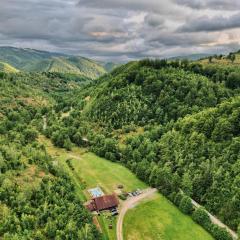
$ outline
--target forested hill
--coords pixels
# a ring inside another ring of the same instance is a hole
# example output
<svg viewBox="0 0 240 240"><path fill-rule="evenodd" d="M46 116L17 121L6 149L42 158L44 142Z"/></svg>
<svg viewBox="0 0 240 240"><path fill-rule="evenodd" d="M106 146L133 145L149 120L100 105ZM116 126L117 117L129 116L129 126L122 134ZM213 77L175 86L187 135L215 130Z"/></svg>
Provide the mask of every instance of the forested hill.
<svg viewBox="0 0 240 240"><path fill-rule="evenodd" d="M82 57L78 56L74 56L57 53L53 53L49 52L36 50L32 49L24 49L9 47L0 47L0 61L4 62L9 64L20 71L31 72L54 72L67 73L78 74L90 78L96 78L104 74L108 71L111 70L114 65L107 64L105 69L104 63L100 63L96 61Z"/></svg>
<svg viewBox="0 0 240 240"><path fill-rule="evenodd" d="M17 239L87 239L91 240L100 239L100 236L92 222L92 218L80 201L75 192L75 188L69 177L60 168L53 164L53 160L46 151L44 146L38 143L39 134L38 130L41 129L42 115L55 104L56 99L58 95L65 94L72 88L78 88L79 81L69 81L59 75L53 74L12 74L0 73L0 145L0 239L8 240Z"/></svg>
<svg viewBox="0 0 240 240"><path fill-rule="evenodd" d="M48 127L44 133L48 137L50 137L55 145L69 149L75 144L79 146L83 144L82 138L88 136L91 151L112 161L119 161L133 171L140 179L157 188L183 211L192 214L190 210L186 210L184 203L187 198L182 201L182 191L188 196L196 200L233 229L237 230L240 220L239 184L240 174L239 169L240 106L239 89L235 82L233 75L237 73L237 67L226 70L221 78L215 79L216 75L221 74L222 66L214 66L215 74L210 75L207 67L198 62L154 60L144 60L137 62L132 62L117 68L109 74L102 77L61 100L57 106L57 111L62 111L71 107L71 113L63 119L48 111ZM231 239L209 223L196 220L217 239Z"/></svg>
<svg viewBox="0 0 240 240"><path fill-rule="evenodd" d="M126 125L134 124L143 126L152 123L165 124L172 120L174 121L188 114L195 113L207 107L212 107L233 95L233 92L225 87L224 84L212 82L206 77L187 71L180 67L178 68L169 64L165 66L165 61L159 61L159 67L152 65L146 65L144 61L139 62L133 62L118 68L108 75L99 80L95 85L89 88L90 90L85 92L85 97L89 96L86 103L88 107L84 109L84 114L89 118L102 124L115 128L121 128Z"/></svg>

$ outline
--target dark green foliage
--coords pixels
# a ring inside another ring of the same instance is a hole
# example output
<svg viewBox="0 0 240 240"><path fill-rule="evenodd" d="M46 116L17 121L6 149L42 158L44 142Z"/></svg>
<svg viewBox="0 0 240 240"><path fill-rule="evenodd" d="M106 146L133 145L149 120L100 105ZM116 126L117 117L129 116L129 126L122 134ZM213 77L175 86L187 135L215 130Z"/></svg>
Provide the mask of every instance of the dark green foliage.
<svg viewBox="0 0 240 240"><path fill-rule="evenodd" d="M238 72L233 72L229 74L227 78L226 85L228 87L232 89L235 89L240 87L240 73Z"/></svg>
<svg viewBox="0 0 240 240"><path fill-rule="evenodd" d="M128 64L124 70L119 73L115 73L108 77L107 81L103 81L94 91L90 105L87 109L86 114L90 120L96 121L109 127L118 128L131 124L144 125L147 123L158 123L165 124L171 120L175 120L190 113L196 112L206 107L210 107L214 106L222 100L230 95L230 92L221 86L210 82L205 78L199 75L191 74L180 69L167 66L167 62L163 60L159 61L143 60L138 64L136 63Z"/></svg>
<svg viewBox="0 0 240 240"><path fill-rule="evenodd" d="M236 58L236 55L233 53L230 53L227 57L227 59L231 60L232 64L235 60Z"/></svg>
<svg viewBox="0 0 240 240"><path fill-rule="evenodd" d="M205 209L203 208L198 208L194 211L192 216L194 221L195 221L206 229L208 229L211 224L211 221Z"/></svg>
<svg viewBox="0 0 240 240"><path fill-rule="evenodd" d="M193 216L192 216L194 220L195 221L202 226L208 231L210 232L215 239L220 240L231 240L233 239L231 235L227 232L227 230L216 225L212 224L212 223L206 211L202 208L198 208L193 212Z"/></svg>
<svg viewBox="0 0 240 240"><path fill-rule="evenodd" d="M36 141L39 134L36 129L42 121L42 113L47 114L49 106L47 104L54 102L50 95L45 95L42 84L58 88L56 79L49 83L46 77L42 75L15 74L11 75L7 74L0 83L1 100L0 123L0 239L18 239L86 239L91 240L100 239L100 236L92 222L91 216L76 196L75 190L70 178L53 164L53 159L46 153L45 148ZM64 139L65 148L69 148L72 144L69 138ZM38 76L46 82L33 78ZM43 101L47 105L41 105ZM40 100L38 104L38 97Z"/></svg>
<svg viewBox="0 0 240 240"><path fill-rule="evenodd" d="M210 231L213 236L216 240L232 240L232 238L230 234L228 233L226 229L219 227L216 225L212 225L211 229Z"/></svg>
<svg viewBox="0 0 240 240"><path fill-rule="evenodd" d="M183 196L180 202L179 207L182 212L186 214L191 214L193 210L193 206L191 200L188 196Z"/></svg>

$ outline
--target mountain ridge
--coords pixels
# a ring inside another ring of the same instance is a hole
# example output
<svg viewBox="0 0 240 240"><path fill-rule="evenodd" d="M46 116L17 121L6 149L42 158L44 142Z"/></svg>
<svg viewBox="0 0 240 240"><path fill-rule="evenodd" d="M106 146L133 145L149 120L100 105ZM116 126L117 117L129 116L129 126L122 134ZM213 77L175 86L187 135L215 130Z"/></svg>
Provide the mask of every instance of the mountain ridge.
<svg viewBox="0 0 240 240"><path fill-rule="evenodd" d="M80 56L71 55L62 53L51 52L39 50L28 48L18 48L14 47L2 46L0 49L0 61L10 65L14 68L20 71L31 72L56 72L65 73L78 74L84 76L88 78L94 79L112 70L115 65L114 63L101 63L97 61Z"/></svg>

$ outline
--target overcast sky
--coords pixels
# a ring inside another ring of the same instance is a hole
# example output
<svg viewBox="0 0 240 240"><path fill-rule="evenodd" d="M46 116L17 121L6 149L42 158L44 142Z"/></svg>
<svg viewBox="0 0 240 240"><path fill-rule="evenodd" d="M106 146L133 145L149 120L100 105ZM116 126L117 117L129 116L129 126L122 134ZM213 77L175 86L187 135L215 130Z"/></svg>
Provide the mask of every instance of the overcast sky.
<svg viewBox="0 0 240 240"><path fill-rule="evenodd" d="M12 46L61 52L80 55L106 61L126 61L146 57L169 57L195 53L207 53L226 52L240 49L240 0L0 0L0 46Z"/></svg>

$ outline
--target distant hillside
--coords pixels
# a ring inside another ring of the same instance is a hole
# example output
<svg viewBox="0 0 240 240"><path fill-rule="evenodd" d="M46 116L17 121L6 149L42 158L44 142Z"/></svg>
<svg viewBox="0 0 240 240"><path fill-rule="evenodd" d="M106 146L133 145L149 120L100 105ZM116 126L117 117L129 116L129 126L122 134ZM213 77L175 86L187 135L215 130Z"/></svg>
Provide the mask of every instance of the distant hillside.
<svg viewBox="0 0 240 240"><path fill-rule="evenodd" d="M108 72L112 71L112 70L121 65L122 64L117 64L113 62L108 62L106 63L102 63L102 65L106 70Z"/></svg>
<svg viewBox="0 0 240 240"><path fill-rule="evenodd" d="M2 72L4 72L11 73L9 72L13 73L11 72L15 73L20 71L18 70L9 64L4 62L0 62L0 71Z"/></svg>
<svg viewBox="0 0 240 240"><path fill-rule="evenodd" d="M240 64L240 52L235 52L237 53L232 53L235 57L235 59L233 61L229 58L230 54L226 55L211 55L211 59L209 61L209 58L210 56L204 58L198 61L202 64L205 65L210 65L220 67L230 67L239 68Z"/></svg>
<svg viewBox="0 0 240 240"><path fill-rule="evenodd" d="M186 59L194 61L209 57L211 54L191 54L189 55L183 55L169 58L169 60L174 60L178 59L181 60Z"/></svg>
<svg viewBox="0 0 240 240"><path fill-rule="evenodd" d="M5 62L22 71L39 72L53 72L68 73L79 74L83 76L90 78L96 78L102 75L111 70L109 66L105 68L104 65L92 60L83 57L66 55L64 54L42 51L30 49L24 49L9 47L0 47L0 61Z"/></svg>

